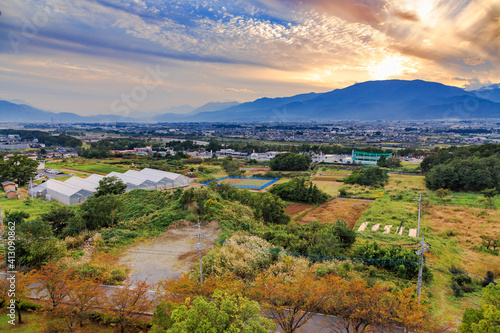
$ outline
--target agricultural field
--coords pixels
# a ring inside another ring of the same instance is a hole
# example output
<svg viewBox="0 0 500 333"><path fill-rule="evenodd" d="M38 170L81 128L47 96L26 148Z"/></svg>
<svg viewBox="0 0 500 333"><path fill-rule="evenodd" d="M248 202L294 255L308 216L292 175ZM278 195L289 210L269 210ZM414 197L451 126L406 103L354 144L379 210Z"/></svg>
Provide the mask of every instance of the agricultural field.
<svg viewBox="0 0 500 333"><path fill-rule="evenodd" d="M0 191L0 207L2 207L2 213L5 218L5 212L10 211L18 210L30 214L29 220L32 220L41 215L48 212L53 208L59 206L63 205L55 201L47 202L43 200L35 198L27 201L24 200L8 199L7 200L5 192Z"/></svg>
<svg viewBox="0 0 500 333"><path fill-rule="evenodd" d="M132 168L128 165L124 164L117 164L120 160L92 160L80 158L76 159L60 160L52 162L47 162L46 165L47 168L60 169L73 170L99 174L104 175L112 172L116 172L123 173Z"/></svg>
<svg viewBox="0 0 500 333"><path fill-rule="evenodd" d="M314 221L319 221L323 223L333 223L337 220L342 220L346 222L351 229L352 229L362 214L369 208L373 201L367 200L337 198L322 205L306 213L299 222L302 223L310 223Z"/></svg>
<svg viewBox="0 0 500 333"><path fill-rule="evenodd" d="M288 205L287 205L285 209L286 214L293 216L302 212L315 208L314 206L310 205L302 204L292 203Z"/></svg>

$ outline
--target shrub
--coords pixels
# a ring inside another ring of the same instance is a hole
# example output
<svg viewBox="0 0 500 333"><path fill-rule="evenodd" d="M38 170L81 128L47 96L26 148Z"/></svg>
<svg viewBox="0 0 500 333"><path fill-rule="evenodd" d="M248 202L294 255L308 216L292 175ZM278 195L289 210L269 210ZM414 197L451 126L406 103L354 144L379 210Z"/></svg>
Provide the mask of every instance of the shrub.
<svg viewBox="0 0 500 333"><path fill-rule="evenodd" d="M344 179L344 184L357 184L367 186L384 186L388 182L389 178L387 171L382 169L378 167L369 167L365 169L357 169L352 172L352 174Z"/></svg>
<svg viewBox="0 0 500 333"><path fill-rule="evenodd" d="M299 178L288 181L287 183L279 184L273 187L269 192L277 195L283 200L303 202L313 204L320 204L325 202L330 199L329 195L325 193L319 189L312 182L307 186L304 178Z"/></svg>

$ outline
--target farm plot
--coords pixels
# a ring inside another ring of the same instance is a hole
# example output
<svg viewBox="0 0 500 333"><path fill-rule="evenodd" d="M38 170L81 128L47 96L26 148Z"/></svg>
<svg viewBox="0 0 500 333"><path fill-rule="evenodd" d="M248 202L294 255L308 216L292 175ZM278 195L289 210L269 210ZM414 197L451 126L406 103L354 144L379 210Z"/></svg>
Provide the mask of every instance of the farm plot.
<svg viewBox="0 0 500 333"><path fill-rule="evenodd" d="M289 204L291 205L287 205L285 209L286 214L290 215L292 216L309 209L314 208L315 207L311 205L301 204Z"/></svg>
<svg viewBox="0 0 500 333"><path fill-rule="evenodd" d="M360 217L370 206L373 201L369 200L337 198L318 207L305 214L301 221L302 224L318 221L325 223L332 223L338 220L342 220L346 222L351 229L353 228Z"/></svg>

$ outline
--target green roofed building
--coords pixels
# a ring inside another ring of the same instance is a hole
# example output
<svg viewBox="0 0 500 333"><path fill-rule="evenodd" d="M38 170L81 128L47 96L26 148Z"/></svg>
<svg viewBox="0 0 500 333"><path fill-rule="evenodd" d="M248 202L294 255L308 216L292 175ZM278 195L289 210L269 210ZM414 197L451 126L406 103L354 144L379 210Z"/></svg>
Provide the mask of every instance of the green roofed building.
<svg viewBox="0 0 500 333"><path fill-rule="evenodd" d="M377 165L377 161L379 160L382 155L386 156L386 158L392 157L392 153L374 153L355 151L353 149L352 154L352 158L353 164L373 165Z"/></svg>

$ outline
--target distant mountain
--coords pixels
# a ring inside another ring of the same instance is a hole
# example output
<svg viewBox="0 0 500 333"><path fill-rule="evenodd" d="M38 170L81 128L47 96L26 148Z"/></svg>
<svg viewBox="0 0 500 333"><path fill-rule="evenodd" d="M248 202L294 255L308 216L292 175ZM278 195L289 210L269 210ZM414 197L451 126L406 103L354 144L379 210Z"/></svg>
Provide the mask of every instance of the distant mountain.
<svg viewBox="0 0 500 333"><path fill-rule="evenodd" d="M500 84L495 84L473 91L476 96L485 99L498 103L500 103Z"/></svg>
<svg viewBox="0 0 500 333"><path fill-rule="evenodd" d="M494 101L456 87L447 86L439 83L422 81L386 80L388 81L373 81L361 83L342 89L338 89L328 93L299 95L287 98L270 99L266 98L260 99L254 102L246 103L217 112L203 113L193 117L191 121L279 121L283 122L304 121L361 120L407 120L430 119L471 118L500 118L500 104Z"/></svg>
<svg viewBox="0 0 500 333"><path fill-rule="evenodd" d="M222 110L240 104L237 102L215 102L213 103L208 103L200 107L195 109L191 108L190 110L184 110L183 114L169 112L169 113L160 114L150 118L150 121L155 122L181 122L185 121L191 117L197 116L200 112L212 112ZM198 121L197 119L192 121Z"/></svg>
<svg viewBox="0 0 500 333"><path fill-rule="evenodd" d="M92 123L126 121L138 121L133 118L112 115L81 116L71 113L64 112L62 113L57 113L41 110L25 104L17 104L10 102L0 100L0 122L42 122L69 123L83 122Z"/></svg>
<svg viewBox="0 0 500 333"><path fill-rule="evenodd" d="M70 113L56 113L40 110L25 104L17 104L0 100L0 122L50 122L52 118L57 122L152 122L270 122L321 121L348 120L403 120L500 118L500 85L493 85L470 92L460 88L419 80L412 81L398 80L387 80L385 81L370 81L325 93L311 93L279 98L263 98L250 102L239 104L235 102L223 103L209 103L196 109L189 106L183 106L166 109L168 113L153 115L139 112L130 114L138 118L113 115L81 116ZM175 113L170 111L181 111L189 113Z"/></svg>

